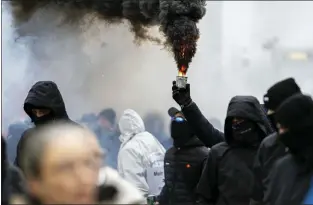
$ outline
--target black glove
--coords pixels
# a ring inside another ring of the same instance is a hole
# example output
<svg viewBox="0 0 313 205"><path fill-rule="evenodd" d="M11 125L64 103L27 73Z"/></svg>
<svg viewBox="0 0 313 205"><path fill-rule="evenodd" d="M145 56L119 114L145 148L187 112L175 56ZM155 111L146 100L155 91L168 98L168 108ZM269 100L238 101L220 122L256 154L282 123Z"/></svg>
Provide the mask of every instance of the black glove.
<svg viewBox="0 0 313 205"><path fill-rule="evenodd" d="M178 88L176 84L176 81L173 81L172 92L172 96L173 98L182 108L188 106L192 103L192 100L190 96L190 84L188 84L187 83L186 88Z"/></svg>

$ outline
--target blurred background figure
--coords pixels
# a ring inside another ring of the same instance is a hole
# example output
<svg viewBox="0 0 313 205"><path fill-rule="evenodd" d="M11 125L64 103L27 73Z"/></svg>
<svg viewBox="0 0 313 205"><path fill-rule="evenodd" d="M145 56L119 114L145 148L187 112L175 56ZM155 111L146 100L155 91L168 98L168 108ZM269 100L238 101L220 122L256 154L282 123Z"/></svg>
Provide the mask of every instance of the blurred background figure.
<svg viewBox="0 0 313 205"><path fill-rule="evenodd" d="M26 138L25 147L21 154L21 167L23 168L29 193L28 204L97 204L108 201L112 204L122 201L125 204L131 203L136 204L143 200L139 192L135 190L133 186L122 180L114 170L109 168L101 168L102 164L103 152L99 144L95 135L87 129L73 124L65 124L55 123L50 125L46 125L36 129L31 135ZM128 197L129 202L119 198L130 193L133 197ZM125 183L127 190L125 193Z"/></svg>
<svg viewBox="0 0 313 205"><path fill-rule="evenodd" d="M24 199L21 204L25 203L26 191L25 182L23 177L21 171L11 163L9 161L7 157L7 146L6 141L2 136L1 139L1 204L8 205L6 204L11 204L17 201L17 197L18 198Z"/></svg>
<svg viewBox="0 0 313 205"><path fill-rule="evenodd" d="M9 162L14 163L14 161L16 157L16 152L18 143L21 138L22 135L26 130L30 128L30 125L25 123L26 122L17 122L10 125L9 124L7 139L6 137L7 143L7 153Z"/></svg>
<svg viewBox="0 0 313 205"><path fill-rule="evenodd" d="M84 114L79 120L76 121L79 123L85 126L91 130L95 132L96 132L96 131L98 127L97 118L96 114L92 113L88 113Z"/></svg>
<svg viewBox="0 0 313 205"><path fill-rule="evenodd" d="M151 133L152 135L156 137L166 150L170 148L172 145L172 141L170 137L166 134L165 129L165 124L164 119L160 113L149 113L143 118L146 130L147 131Z"/></svg>
<svg viewBox="0 0 313 205"><path fill-rule="evenodd" d="M105 164L115 169L117 169L117 157L120 146L119 135L120 135L116 121L116 113L112 108L108 108L103 110L99 113L97 118L98 126L96 133L97 136L100 144L102 148L106 150L106 155Z"/></svg>

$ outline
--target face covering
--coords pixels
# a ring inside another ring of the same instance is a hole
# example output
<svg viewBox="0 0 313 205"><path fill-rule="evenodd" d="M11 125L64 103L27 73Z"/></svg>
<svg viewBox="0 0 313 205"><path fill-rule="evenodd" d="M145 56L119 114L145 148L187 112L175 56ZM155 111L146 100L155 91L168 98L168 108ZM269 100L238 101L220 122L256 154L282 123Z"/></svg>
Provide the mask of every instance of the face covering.
<svg viewBox="0 0 313 205"><path fill-rule="evenodd" d="M53 120L54 120L54 119L53 115L49 114L39 117L35 116L32 116L32 121L36 126L45 124Z"/></svg>
<svg viewBox="0 0 313 205"><path fill-rule="evenodd" d="M243 121L239 123L236 123L232 125L233 137L235 141L236 142L241 145L248 146L258 146L258 145L260 141L259 134L257 129L257 125L255 123L247 121Z"/></svg>
<svg viewBox="0 0 313 205"><path fill-rule="evenodd" d="M189 141L193 136L193 134L189 125L187 121L180 117L176 117L178 118L172 119L171 126L171 136L173 139L175 147L179 147L183 145Z"/></svg>

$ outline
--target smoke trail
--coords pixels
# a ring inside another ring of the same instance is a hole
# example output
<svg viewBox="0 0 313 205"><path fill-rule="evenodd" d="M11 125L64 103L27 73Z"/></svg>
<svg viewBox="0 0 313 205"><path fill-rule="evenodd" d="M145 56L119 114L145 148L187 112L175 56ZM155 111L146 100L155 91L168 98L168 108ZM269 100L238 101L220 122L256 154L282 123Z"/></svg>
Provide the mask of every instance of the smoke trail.
<svg viewBox="0 0 313 205"><path fill-rule="evenodd" d="M106 20L109 23L120 23L123 19L127 19L130 23L131 27L131 31L135 34L135 39L138 44L142 40L147 40L161 43L161 40L149 35L148 31L148 27L158 24L160 25L160 30L165 34L166 40L165 44L169 47L173 54L179 70L184 66L186 73L192 59L196 53L197 41L199 37L199 31L196 25L201 18L205 15L205 0L181 0L177 1L167 0L101 0L61 0L57 1L53 0L29 1L25 0L10 0L14 9L14 16L16 25L18 26L28 21L34 14L37 10L44 10L48 8L54 8L60 10L64 15L63 23L67 23L76 25L80 25L85 22L86 16L91 14L95 17ZM92 20L94 18L88 18Z"/></svg>
<svg viewBox="0 0 313 205"><path fill-rule="evenodd" d="M174 57L178 67L182 72L186 73L190 63L196 52L197 45L197 41L199 37L199 30L196 24L205 14L205 1L197 0L183 0L179 1L165 0L160 0L160 13L159 17L162 31L164 32L167 38L167 42L171 47L174 54Z"/></svg>

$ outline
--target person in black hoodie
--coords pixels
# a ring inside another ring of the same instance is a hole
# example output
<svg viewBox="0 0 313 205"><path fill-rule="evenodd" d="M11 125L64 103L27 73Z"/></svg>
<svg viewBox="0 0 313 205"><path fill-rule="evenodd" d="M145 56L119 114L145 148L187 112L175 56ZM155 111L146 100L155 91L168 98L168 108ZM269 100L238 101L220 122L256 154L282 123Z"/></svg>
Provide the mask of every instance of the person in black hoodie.
<svg viewBox="0 0 313 205"><path fill-rule="evenodd" d="M174 146L167 150L165 155L164 164L165 184L159 197L159 202L161 205L176 204L191 205L195 204L197 199L196 194L196 187L199 180L208 154L208 150L205 146L196 136L190 127L187 121L182 117L176 116L178 117L172 116L171 127L171 136L173 139Z"/></svg>
<svg viewBox="0 0 313 205"><path fill-rule="evenodd" d="M31 88L25 100L24 105L24 110L31 119L35 126L40 126L48 123L52 121L63 121L72 123L76 124L70 120L67 114L64 102L61 94L55 82L49 81L37 81ZM19 162L19 154L23 148L23 143L29 132L35 128L30 128L24 132L21 138L18 143L17 148L17 152L15 162L16 166L20 167Z"/></svg>
<svg viewBox="0 0 313 205"><path fill-rule="evenodd" d="M254 179L252 167L253 167L254 159L259 145L263 138L269 134L268 123L264 118L265 115L258 100L252 96L234 96L231 100L228 106L227 115L224 128L225 141L216 145L211 148L207 161L197 188L200 198L198 202L200 204L204 204L225 205L229 204L236 205L248 205L250 201L251 191L253 187Z"/></svg>
<svg viewBox="0 0 313 205"><path fill-rule="evenodd" d="M276 162L270 174L269 193L267 204L272 205L302 205L313 204L313 101L311 97L301 94L297 94L292 96L283 102L276 112L275 118L277 125L279 136L279 140L289 149L289 153Z"/></svg>
<svg viewBox="0 0 313 205"><path fill-rule="evenodd" d="M269 181L269 175L274 164L278 159L287 154L287 150L285 146L281 143L276 132L274 132L263 140L259 148L258 154L257 154L254 166L255 181L253 195L250 205L263 204L267 199L268 194L267 192L267 188ZM267 115L271 122L272 127L276 128L275 117L275 113L281 103L289 97L297 93L302 93L299 87L293 78L288 78L278 82L268 89L267 93L264 96L264 106L267 111Z"/></svg>

